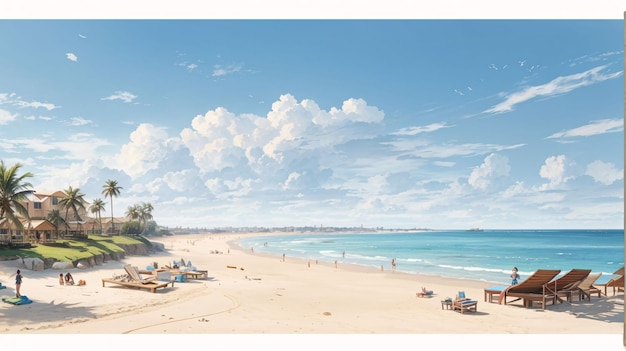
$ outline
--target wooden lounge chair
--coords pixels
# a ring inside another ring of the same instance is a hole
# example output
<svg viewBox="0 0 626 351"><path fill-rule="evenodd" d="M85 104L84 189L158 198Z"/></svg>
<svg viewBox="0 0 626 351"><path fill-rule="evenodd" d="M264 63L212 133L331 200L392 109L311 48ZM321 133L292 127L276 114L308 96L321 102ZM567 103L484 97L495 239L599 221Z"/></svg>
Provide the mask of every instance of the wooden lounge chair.
<svg viewBox="0 0 626 351"><path fill-rule="evenodd" d="M157 276L153 275L150 275L150 276L146 278L142 278L137 267L128 264L123 267L133 282L141 283L145 283L155 281L157 280Z"/></svg>
<svg viewBox="0 0 626 351"><path fill-rule="evenodd" d="M616 293L616 291L619 292L624 292L624 285L625 281L624 280L624 275L617 277L610 280L604 285L604 294L608 296L607 291L608 287L612 287L613 289L613 297Z"/></svg>
<svg viewBox="0 0 626 351"><path fill-rule="evenodd" d="M587 276L578 286L579 297L579 301L581 301L587 297L591 302L591 294L597 293L599 298L601 295L601 290L593 285L602 274L601 272L598 273L592 273Z"/></svg>
<svg viewBox="0 0 626 351"><path fill-rule="evenodd" d="M565 301L561 297L565 297L566 301L571 302L573 293L578 293L578 285L591 273L591 269L573 269L563 275L547 283L545 287L548 294L553 296L553 304L557 301L561 302Z"/></svg>
<svg viewBox="0 0 626 351"><path fill-rule="evenodd" d="M545 309L545 305L548 300L555 300L544 287L549 282L561 272L560 270L538 269L536 272L518 284L509 286L499 294L499 303L507 304L507 297L517 297L516 301L522 298L524 307L531 307L533 301L538 301L542 303L542 308Z"/></svg>
<svg viewBox="0 0 626 351"><path fill-rule="evenodd" d="M613 296L618 292L624 292L624 283L625 285L624 276L625 272L624 267L624 266L614 272L613 274L618 276L611 279L605 284L604 285L604 293L607 297L608 296L607 291L608 287L612 287L613 289Z"/></svg>
<svg viewBox="0 0 626 351"><path fill-rule="evenodd" d="M173 288L174 284L174 281L166 282L158 282L156 276L152 276L148 278L142 278L138 272L137 268L130 265L125 265L124 267L127 273L127 276L122 278L103 278L102 281L103 287L105 287L105 283L108 283L137 288L150 290L154 294L158 288L164 288L171 284Z"/></svg>
<svg viewBox="0 0 626 351"><path fill-rule="evenodd" d="M464 292L460 291L457 297L453 302L452 309L461 313L462 314L465 312L477 312L477 303L479 302L466 297Z"/></svg>

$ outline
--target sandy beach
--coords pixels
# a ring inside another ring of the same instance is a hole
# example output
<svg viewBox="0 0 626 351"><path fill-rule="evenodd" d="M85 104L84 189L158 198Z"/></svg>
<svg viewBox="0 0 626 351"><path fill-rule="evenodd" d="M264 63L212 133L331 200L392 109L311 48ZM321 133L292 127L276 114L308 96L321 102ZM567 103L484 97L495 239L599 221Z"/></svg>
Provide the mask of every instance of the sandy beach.
<svg viewBox="0 0 626 351"><path fill-rule="evenodd" d="M568 340L582 339L576 345L587 342L597 346L608 342L621 349L624 315L623 294L598 298L594 296L591 302L577 302L548 305L544 312L540 307L524 308L520 302L504 305L483 301L484 288L494 285L486 282L449 279L340 264L326 263L256 254L249 249L236 247L232 242L246 234L199 234L152 239L165 244L166 251L148 256L127 256L123 261L109 261L94 268L69 270L77 282L80 278L88 283L84 286L59 286L57 270L31 271L23 268L22 294L34 301L30 304L17 306L5 303L0 304L0 334L19 334L57 335L72 334L136 334L184 334L226 336L242 335L325 335L329 337L344 335L421 336L423 341L449 342L447 335L506 338L501 342L508 343L507 335L533 335ZM124 273L123 264L131 264L142 269L156 260L161 267L181 258L191 261L198 269L208 271L208 279L181 282L155 292L108 284L103 288L101 279ZM441 300L454 296L461 289L467 296L479 301L476 313L460 313L442 308ZM0 282L8 287L0 291L1 296L14 296L16 261L0 262ZM435 292L433 298L418 298L415 293L423 286Z"/></svg>

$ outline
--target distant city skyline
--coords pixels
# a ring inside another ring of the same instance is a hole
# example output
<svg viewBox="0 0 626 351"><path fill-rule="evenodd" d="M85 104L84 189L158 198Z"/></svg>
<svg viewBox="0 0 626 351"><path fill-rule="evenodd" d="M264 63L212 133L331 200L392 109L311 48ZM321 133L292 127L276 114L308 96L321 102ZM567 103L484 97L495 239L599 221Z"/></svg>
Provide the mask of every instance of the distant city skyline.
<svg viewBox="0 0 626 351"><path fill-rule="evenodd" d="M7 166L20 162L37 192L49 192L78 186L89 202L100 197L106 179L117 180L122 189L114 201L114 216L121 217L128 206L150 201L157 224L170 227L264 227L303 226L457 229L568 229L623 228L624 160L623 114L624 100L624 20L223 20L0 20L0 36L4 49L0 61L0 156Z"/></svg>

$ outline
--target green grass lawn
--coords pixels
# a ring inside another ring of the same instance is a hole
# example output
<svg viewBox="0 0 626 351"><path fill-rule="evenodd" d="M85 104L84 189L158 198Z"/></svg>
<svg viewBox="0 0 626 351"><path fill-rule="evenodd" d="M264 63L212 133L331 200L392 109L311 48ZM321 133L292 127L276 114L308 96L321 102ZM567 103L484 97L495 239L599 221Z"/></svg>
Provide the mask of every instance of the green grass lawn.
<svg viewBox="0 0 626 351"><path fill-rule="evenodd" d="M124 251L118 244L126 245L143 243L148 244L148 240L140 236L132 237L123 235L111 236L104 236L91 234L85 239L58 239L55 246L39 244L29 248L0 248L0 257L37 257L42 259L47 258L53 258L59 261L74 261L89 258L96 255L107 254Z"/></svg>

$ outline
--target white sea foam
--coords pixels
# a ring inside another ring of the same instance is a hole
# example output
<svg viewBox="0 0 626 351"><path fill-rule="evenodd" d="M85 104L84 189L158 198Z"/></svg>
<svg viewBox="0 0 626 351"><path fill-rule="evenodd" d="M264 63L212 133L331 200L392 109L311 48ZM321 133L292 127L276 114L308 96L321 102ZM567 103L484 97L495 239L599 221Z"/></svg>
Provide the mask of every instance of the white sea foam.
<svg viewBox="0 0 626 351"><path fill-rule="evenodd" d="M244 239L243 247L254 246L255 251L273 253L281 256L283 252L303 258L327 260L331 263L335 260L368 266L383 266L390 269L391 259L395 258L398 264L397 269L408 273L421 273L460 278L479 279L495 282L510 283L511 268L516 265L523 280L539 269L561 269L564 273L573 267L590 269L608 275L623 265L623 231L590 231L546 230L532 231L518 230L514 231L489 231L468 234L462 231L445 231L413 233L358 234L316 235L301 234L288 237L282 236ZM258 247L265 241L269 242L269 247ZM535 242L531 247L527 242Z"/></svg>

